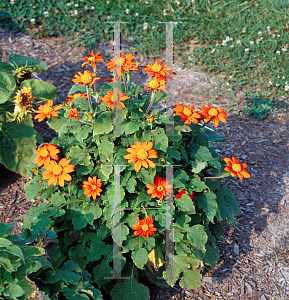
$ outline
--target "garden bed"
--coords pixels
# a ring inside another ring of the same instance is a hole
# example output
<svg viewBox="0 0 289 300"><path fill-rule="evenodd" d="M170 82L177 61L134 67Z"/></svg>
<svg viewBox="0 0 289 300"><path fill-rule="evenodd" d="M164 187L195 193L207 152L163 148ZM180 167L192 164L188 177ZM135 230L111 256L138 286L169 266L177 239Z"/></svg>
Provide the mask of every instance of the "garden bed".
<svg viewBox="0 0 289 300"><path fill-rule="evenodd" d="M215 145L221 157L229 157L233 155L248 163L251 176L250 180L227 180L226 184L238 198L240 206L244 213L237 218L238 225L235 229L224 224L225 234L225 245L219 243L221 258L213 270L205 269L201 286L198 290L186 291L178 287L166 289L159 287L151 288L151 299L287 299L289 294L288 252L276 250L289 230L288 220L289 216L289 160L288 156L289 150L289 118L285 115L270 116L264 120L250 120L229 113L229 117L227 123L217 128L217 133L224 135L226 139L222 145ZM5 37L1 37L3 61L8 61L8 56L11 52L32 57L46 61L49 69L39 74L40 78L59 87L57 102L62 103L73 83L71 80L76 72L86 68L80 68L85 51L85 47L72 47L68 48L64 37L52 37L39 40L33 40L26 34L17 34L5 33ZM23 187L28 180L16 174L4 169L1 165L0 204L0 222L8 223L16 221L17 225L13 232L20 235L23 217L31 205L38 205L40 201L29 202L26 198ZM174 102L193 105L199 107L208 103L223 107L228 106L229 101L224 96L214 99L209 97L209 93L199 94L203 87L213 90L216 79L207 74L207 82L202 80L206 74L196 72L192 69L177 70L174 82L177 93ZM44 142L50 142L55 135L54 131L45 124L36 122L36 128L43 138ZM106 67L101 63L97 75L103 79L97 84L101 85L110 74ZM111 41L98 46L109 59L112 55L112 48ZM133 80L143 86L147 78L142 72L135 72ZM279 254L266 262L262 260L263 255L273 253Z"/></svg>

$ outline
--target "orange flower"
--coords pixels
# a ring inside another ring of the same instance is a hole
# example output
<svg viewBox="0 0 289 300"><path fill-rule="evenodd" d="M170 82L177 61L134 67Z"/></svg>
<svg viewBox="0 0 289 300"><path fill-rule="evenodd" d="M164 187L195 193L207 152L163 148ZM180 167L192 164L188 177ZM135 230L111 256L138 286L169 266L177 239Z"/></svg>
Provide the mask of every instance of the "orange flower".
<svg viewBox="0 0 289 300"><path fill-rule="evenodd" d="M240 161L233 156L232 155L232 160L228 158L224 158L224 160L228 166L225 167L224 170L227 171L231 172L231 174L234 178L237 175L242 181L243 177L248 178L250 178L251 177L248 171L247 170L243 170L248 166L246 163L241 164Z"/></svg>
<svg viewBox="0 0 289 300"><path fill-rule="evenodd" d="M141 64L130 61L135 58L132 54L124 55L120 54L120 72L122 75L122 71L127 71L125 72L134 71L138 71L140 70L136 68ZM114 69L115 67L114 56L109 62L105 64L110 71L111 73ZM117 61L116 65L119 66L119 61Z"/></svg>
<svg viewBox="0 0 289 300"><path fill-rule="evenodd" d="M150 217L152 216L148 214L147 218L140 220L137 217L136 221L140 224L136 225L134 225L133 224L132 229L135 230L133 234L135 236L143 236L147 238L148 239L149 237L149 233L152 237L153 236L155 235L154 231L157 231L157 228L154 228L154 224L153 223L154 219Z"/></svg>
<svg viewBox="0 0 289 300"><path fill-rule="evenodd" d="M142 166L143 166L147 169L149 165L151 168L155 168L155 164L150 160L147 158L158 158L157 151L153 149L151 149L153 145L153 143L151 140L149 143L145 142L141 143L138 141L136 141L136 145L131 145L130 148L127 148L126 151L131 153L124 156L125 159L128 159L128 163L131 163L136 162L135 167L135 171L138 173Z"/></svg>
<svg viewBox="0 0 289 300"><path fill-rule="evenodd" d="M100 192L102 192L102 190L100 187L102 186L101 179L97 179L95 175L93 178L89 176L88 179L88 181L84 181L83 184L82 188L84 189L84 194L88 196L90 199L91 195L94 200L95 200L97 196L100 196Z"/></svg>
<svg viewBox="0 0 289 300"><path fill-rule="evenodd" d="M66 102L68 104L72 103L74 99L78 97L82 97L88 99L87 93L76 93L78 94L71 95L67 95L68 99L64 100L64 102Z"/></svg>
<svg viewBox="0 0 289 300"><path fill-rule="evenodd" d="M219 122L219 120L224 123L226 123L227 114L224 111L224 109L220 108L217 109L212 107L209 104L208 107L204 106L199 109L203 111L199 113L203 116L204 123L205 122L209 122L213 117L213 122L215 127L217 127Z"/></svg>
<svg viewBox="0 0 289 300"><path fill-rule="evenodd" d="M173 185L171 184L169 184L169 180L165 178L160 177L157 173L154 178L154 185L148 185L147 183L146 187L148 188L147 193L148 194L152 194L151 198L158 198L161 200L166 196L166 192L168 192L168 195L172 194L173 190L172 191Z"/></svg>
<svg viewBox="0 0 289 300"><path fill-rule="evenodd" d="M185 106L187 105L177 104L179 105L174 105L175 108L172 110L176 111L175 116L179 115L181 116L180 120L183 122L184 120L187 126L191 125L192 121L196 124L198 124L198 120L197 119L201 118L201 115L199 113L195 112L194 111L195 108L191 106L192 107Z"/></svg>
<svg viewBox="0 0 289 300"><path fill-rule="evenodd" d="M69 165L70 160L65 159L67 158L63 158L59 161L58 165L56 161L50 161L50 163L46 165L44 165L44 168L48 170L43 173L43 179L49 179L48 182L49 187L53 182L54 187L58 182L59 185L63 187L64 185L64 180L68 181L72 181L72 177L67 173L71 173L75 170L75 166L73 165Z"/></svg>
<svg viewBox="0 0 289 300"><path fill-rule="evenodd" d="M146 71L145 73L149 73L149 76L158 78L158 79L167 81L165 80L167 79L172 80L174 79L170 76L173 74L173 75L177 75L176 74L171 68L166 66L163 62L155 60L155 64L148 64L148 66L142 69Z"/></svg>
<svg viewBox="0 0 289 300"><path fill-rule="evenodd" d="M165 89L166 87L162 85L166 82L165 80L161 80L155 77L152 81L146 81L150 84L148 86L144 86L148 91L153 90L155 92L159 91L157 90Z"/></svg>
<svg viewBox="0 0 289 300"><path fill-rule="evenodd" d="M70 110L68 116L74 118L79 119L79 113L77 109L78 108L74 108Z"/></svg>
<svg viewBox="0 0 289 300"><path fill-rule="evenodd" d="M97 81L97 80L101 80L101 78L95 77L94 77L96 74L96 72L95 72L91 74L91 71L87 70L85 70L83 74L80 72L77 73L79 74L75 74L75 78L71 80L77 84L81 84L85 86L90 85L90 86L94 85Z"/></svg>
<svg viewBox="0 0 289 300"><path fill-rule="evenodd" d="M46 144L43 146L38 148L35 152L35 153L40 154L35 157L35 163L36 163L38 167L49 164L50 160L52 159L59 160L57 153L61 152L59 151L61 150L57 149L57 146L52 144Z"/></svg>
<svg viewBox="0 0 289 300"><path fill-rule="evenodd" d="M96 64L94 63L98 62L102 62L103 60L103 56L99 56L99 55L101 51L99 51L94 55L93 49L90 56L85 56L83 59L86 61L80 66L82 67L90 63L93 68L96 68Z"/></svg>
<svg viewBox="0 0 289 300"><path fill-rule="evenodd" d="M125 107L124 103L120 102L129 99L129 97L124 93L120 93L122 94L118 95L118 89L117 87L114 89L114 93L110 91L108 91L106 95L102 98L98 99L106 102L102 103L102 105L108 104L108 105L112 110L115 106L119 109L121 109ZM114 97L118 99L117 101L114 101Z"/></svg>
<svg viewBox="0 0 289 300"><path fill-rule="evenodd" d="M188 194L184 188L183 190L179 191L178 195L177 193L175 197L178 199L182 197L184 194ZM191 199L194 199L194 193L193 191L192 195L189 195Z"/></svg>
<svg viewBox="0 0 289 300"><path fill-rule="evenodd" d="M62 105L57 105L56 107L52 108L53 102L53 100L48 100L48 103L43 105L39 106L38 110L35 110L36 114L37 112L38 114L34 116L35 121L37 118L39 123L40 122L46 118L50 118L51 116L58 117L58 113L56 111L62 108L64 106Z"/></svg>
<svg viewBox="0 0 289 300"><path fill-rule="evenodd" d="M150 124L152 124L154 120L154 114L151 115L151 116L147 118L147 122Z"/></svg>

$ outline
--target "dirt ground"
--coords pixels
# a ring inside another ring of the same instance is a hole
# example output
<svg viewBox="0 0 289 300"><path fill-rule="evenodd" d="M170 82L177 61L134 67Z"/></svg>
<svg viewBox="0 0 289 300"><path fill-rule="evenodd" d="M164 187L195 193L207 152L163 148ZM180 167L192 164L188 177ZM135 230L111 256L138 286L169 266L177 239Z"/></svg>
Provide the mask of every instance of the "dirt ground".
<svg viewBox="0 0 289 300"><path fill-rule="evenodd" d="M276 247L280 247L283 237L289 239L289 204L289 116L285 113L277 113L268 117L264 120L253 120L228 113L228 121L219 125L216 132L225 136L225 141L221 144L214 144L221 158L234 156L247 163L251 178L242 180L228 179L225 183L237 197L243 214L237 218L238 224L236 228L223 224L225 231L225 243L218 243L221 256L213 271L206 267L203 273L203 278L200 288L196 290L184 290L177 286L167 289L160 287L150 286L150 299L262 299L289 299L289 250L276 251ZM40 78L58 87L57 103L62 103L74 83L71 80L76 72L86 70L81 67L84 56L88 54L85 48L69 46L65 37L53 37L36 40L30 38L28 34L22 33L14 34L0 31L0 42L3 55L2 60L7 61L10 54L15 53L43 60L48 64L48 71L36 74ZM175 70L177 74L174 78L175 102L199 107L207 104L223 108L230 107L230 99L224 95L216 98L211 96L218 82L218 76L214 76L186 68L179 68L176 62ZM10 223L16 221L13 233L20 234L23 225L22 221L30 206L40 204L39 200L27 201L23 185L29 180L0 166L0 222ZM113 56L111 40L93 49L102 51L105 62L98 64L97 76L103 79L97 83L99 88L106 78L111 78L109 71L104 64ZM35 122L35 126L45 142L50 142L55 135L45 122ZM132 80L143 86L148 78L143 71L133 73ZM275 252L276 257L264 262L262 257ZM153 57L146 63L154 63ZM136 61L142 57L137 56Z"/></svg>

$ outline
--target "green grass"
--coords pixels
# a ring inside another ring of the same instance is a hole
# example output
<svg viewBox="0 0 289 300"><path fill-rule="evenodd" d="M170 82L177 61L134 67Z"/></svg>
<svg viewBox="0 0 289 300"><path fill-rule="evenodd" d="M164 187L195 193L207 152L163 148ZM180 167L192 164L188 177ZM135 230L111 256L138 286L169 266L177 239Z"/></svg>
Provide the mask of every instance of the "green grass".
<svg viewBox="0 0 289 300"><path fill-rule="evenodd" d="M119 21L128 22L121 25L122 37L131 43L135 50L157 57L166 46L166 35L165 24L159 22L177 21L182 22L175 25L173 33L176 55L187 50L188 41L196 40L197 46L192 52L181 56L181 64L188 66L198 66L200 70L223 77L222 86L234 96L239 89L246 89L248 97L256 91L262 91L264 97L272 97L279 100L286 98L289 90L289 35L288 6L284 0L247 0L219 0L181 0L177 1L153 0L146 0L134 1L130 0L80 1L54 0L50 1L16 0L14 5L7 0L0 3L0 27L15 31L32 29L36 26L31 23L31 19L35 19L35 24L44 26L39 32L35 33L35 37L64 34L69 36L73 44L94 47L98 41L113 40L113 24L105 22ZM71 16L73 10L77 10L77 15ZM143 30L145 21L147 25L147 30ZM45 18L45 10L49 14ZM134 49L128 49L133 53Z"/></svg>

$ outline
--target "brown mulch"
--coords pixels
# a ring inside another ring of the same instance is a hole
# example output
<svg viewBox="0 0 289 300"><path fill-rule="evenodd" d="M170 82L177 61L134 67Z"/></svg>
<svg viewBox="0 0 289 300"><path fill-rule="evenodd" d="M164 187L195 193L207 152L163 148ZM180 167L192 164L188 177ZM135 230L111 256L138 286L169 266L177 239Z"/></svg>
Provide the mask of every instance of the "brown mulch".
<svg viewBox="0 0 289 300"><path fill-rule="evenodd" d="M285 114L275 114L263 120L251 120L247 118L230 114L226 124L221 123L215 132L225 136L225 141L221 144L215 143L216 148L219 152L221 158L234 156L247 163L251 178L242 180L229 178L225 183L237 197L243 214L237 218L238 226L234 228L222 223L225 230L225 240L224 244L217 242L220 249L220 258L214 269L205 268L200 288L196 290L184 290L177 286L173 288L151 287L151 299L262 299L289 299L289 263L281 260L286 253L282 253L275 258L267 261L263 260L264 255L277 252L275 249L289 230L289 116ZM35 74L42 79L58 87L57 103L62 103L74 83L71 80L78 71L83 72L86 68L81 68L84 56L88 53L84 47L72 47L68 45L65 37L53 37L37 40L31 39L26 33L14 34L4 32L4 36L0 36L0 42L3 55L2 60L7 62L9 56L12 52L46 61L49 68L46 72ZM13 233L20 234L23 223L23 218L31 205L38 205L40 201L36 199L30 202L26 198L23 185L29 180L7 170L0 164L0 221L5 223L16 222ZM228 99L221 97L213 100L208 94L197 93L203 89L213 89L217 82L217 78L207 74L188 69L176 69L177 74L174 80L176 94L175 102L193 105L197 107L208 104L224 107L228 106ZM103 79L97 83L99 88L106 78L110 78L110 74L104 64L112 57L112 43L109 41L98 46L95 50L101 50L105 62L98 64L98 76ZM35 126L45 141L49 143L56 133L48 127L46 123L35 122ZM142 72L134 72L132 80L143 86L148 77Z"/></svg>

